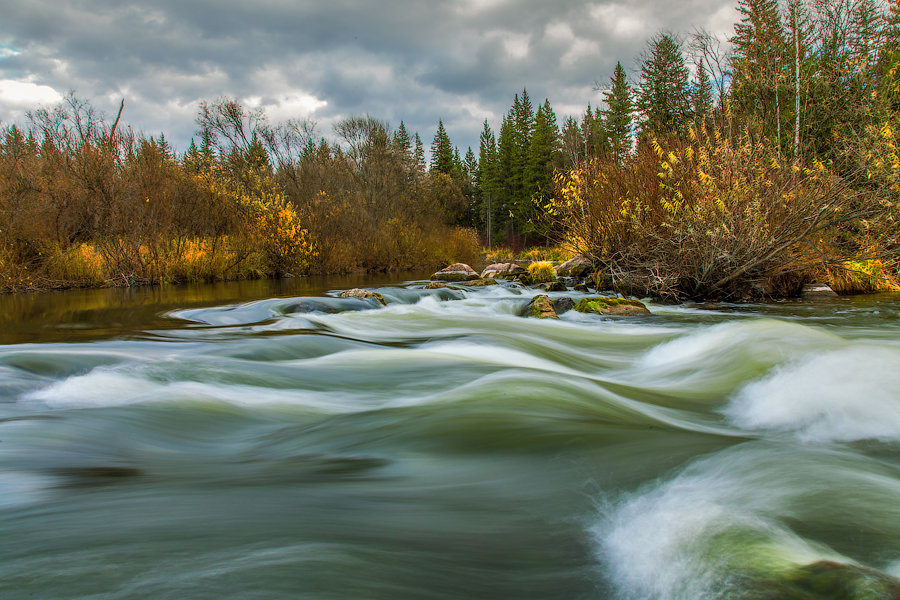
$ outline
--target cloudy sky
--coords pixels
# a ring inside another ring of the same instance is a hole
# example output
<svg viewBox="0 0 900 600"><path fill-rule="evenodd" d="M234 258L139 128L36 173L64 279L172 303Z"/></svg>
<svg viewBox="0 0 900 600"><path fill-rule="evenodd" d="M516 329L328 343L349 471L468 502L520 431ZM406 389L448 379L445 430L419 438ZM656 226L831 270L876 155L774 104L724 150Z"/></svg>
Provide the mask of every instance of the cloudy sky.
<svg viewBox="0 0 900 600"><path fill-rule="evenodd" d="M342 117L369 114L396 126L401 119L429 145L440 118L460 150L476 145L485 118L496 128L516 92L526 87L535 104L548 97L558 116L581 113L588 103L598 104L601 97L594 82L608 83L617 59L632 73L648 37L662 30L686 34L700 27L724 37L731 33L736 14L733 0L553 0L142 0L0 0L0 124L20 123L26 110L58 102L70 89L112 117L122 97L126 101L122 120L150 136L163 132L182 151L194 133L198 102L228 96L250 107L263 107L273 123L290 117L316 120L319 134L331 136L331 124Z"/></svg>

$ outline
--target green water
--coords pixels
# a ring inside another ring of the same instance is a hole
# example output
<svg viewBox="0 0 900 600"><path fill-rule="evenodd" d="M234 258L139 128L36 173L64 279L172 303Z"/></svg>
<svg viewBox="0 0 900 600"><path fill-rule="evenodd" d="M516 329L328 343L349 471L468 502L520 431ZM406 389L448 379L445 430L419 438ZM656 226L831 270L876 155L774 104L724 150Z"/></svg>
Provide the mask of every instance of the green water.
<svg viewBox="0 0 900 600"><path fill-rule="evenodd" d="M467 291L433 290L395 276L379 280L350 278L0 297L0 545L0 599L22 598L373 598L377 599L544 598L698 599L703 598L889 598L900 569L900 296L868 296L811 304L651 306L650 318L620 318L568 313L556 322L516 316L534 292L504 285ZM843 587L800 581L806 567L835 563ZM382 292L389 306L336 297L339 290L364 285Z"/></svg>

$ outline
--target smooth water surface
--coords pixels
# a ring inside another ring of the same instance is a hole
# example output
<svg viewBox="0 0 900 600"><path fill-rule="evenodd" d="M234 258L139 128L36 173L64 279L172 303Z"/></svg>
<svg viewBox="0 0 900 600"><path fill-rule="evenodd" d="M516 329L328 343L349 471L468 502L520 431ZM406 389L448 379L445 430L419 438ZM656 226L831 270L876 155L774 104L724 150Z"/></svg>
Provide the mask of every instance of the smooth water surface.
<svg viewBox="0 0 900 600"><path fill-rule="evenodd" d="M900 296L873 296L811 304L655 306L651 317L625 319L566 313L558 322L517 316L534 292L508 285L468 290L425 290L423 281L392 285L368 281L389 303L337 298L338 291L363 283L350 279L182 288L80 292L0 298L0 598L193 598L562 599L837 598L848 592L796 581L804 564L862 573L851 597L879 598L900 572Z"/></svg>

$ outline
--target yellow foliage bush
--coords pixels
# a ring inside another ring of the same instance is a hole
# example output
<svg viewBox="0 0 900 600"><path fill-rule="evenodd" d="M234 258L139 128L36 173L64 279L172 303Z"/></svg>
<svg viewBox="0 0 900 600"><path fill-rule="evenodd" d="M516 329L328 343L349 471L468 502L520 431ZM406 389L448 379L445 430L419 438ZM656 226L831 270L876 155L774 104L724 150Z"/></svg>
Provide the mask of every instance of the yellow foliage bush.
<svg viewBox="0 0 900 600"><path fill-rule="evenodd" d="M260 251L264 256L270 269L278 275L290 274L295 275L305 274L309 271L310 261L318 255L317 248L307 229L303 227L299 216L294 208L281 193L265 192L258 197L251 199L247 202L251 211L251 228Z"/></svg>
<svg viewBox="0 0 900 600"><path fill-rule="evenodd" d="M530 264L527 269L533 283L542 283L555 281L556 277L552 262L546 261L538 261Z"/></svg>

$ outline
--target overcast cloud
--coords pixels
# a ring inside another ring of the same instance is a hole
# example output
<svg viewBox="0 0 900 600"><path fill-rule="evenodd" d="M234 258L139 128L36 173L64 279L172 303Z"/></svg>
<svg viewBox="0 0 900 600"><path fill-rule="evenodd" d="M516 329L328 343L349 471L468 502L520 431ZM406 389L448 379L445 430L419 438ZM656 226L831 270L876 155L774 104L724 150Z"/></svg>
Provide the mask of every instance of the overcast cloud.
<svg viewBox="0 0 900 600"><path fill-rule="evenodd" d="M369 114L397 126L401 119L429 145L440 118L462 152L469 144L477 151L478 134L485 118L496 128L516 93L526 87L535 104L548 98L559 116L581 113L589 102L597 106L601 98L593 82L608 82L617 59L632 73L648 38L661 30L686 34L700 27L726 38L736 17L733 0L641 0L634 2L567 0L449 0L441 2L398 0L150 0L139 3L114 0L0 0L0 123L22 122L25 110L58 102L69 89L110 115L125 97L124 121L150 136L162 132L182 151L194 133L198 102L224 96L236 98L247 106L264 107L271 121L307 117L317 122L319 133L330 136L332 123L341 117Z"/></svg>

